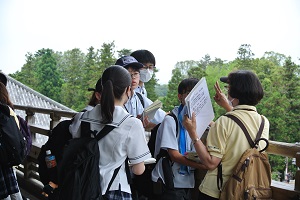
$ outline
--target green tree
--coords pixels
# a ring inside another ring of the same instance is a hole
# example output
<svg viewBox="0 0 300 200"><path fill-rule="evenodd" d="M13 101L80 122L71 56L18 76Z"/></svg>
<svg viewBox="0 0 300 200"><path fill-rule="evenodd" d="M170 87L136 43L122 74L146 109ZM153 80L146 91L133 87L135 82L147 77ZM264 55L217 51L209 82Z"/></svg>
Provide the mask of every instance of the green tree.
<svg viewBox="0 0 300 200"><path fill-rule="evenodd" d="M32 53L28 53L24 56L26 57L26 62L21 69L21 70L9 75L11 76L22 83L34 89L37 84L37 81L35 75L36 69L35 62L35 58L33 54Z"/></svg>
<svg viewBox="0 0 300 200"><path fill-rule="evenodd" d="M184 79L184 77L181 72L180 68L176 67L172 71L172 77L168 84L168 90L167 95L163 100L163 110L167 112L172 110L174 107L175 106L179 105L178 97L178 86L180 82Z"/></svg>
<svg viewBox="0 0 300 200"><path fill-rule="evenodd" d="M110 43L103 43L100 50L99 51L99 64L100 70L99 72L102 76L103 71L108 67L112 65L116 62L116 58L114 57L115 51L115 46L114 41Z"/></svg>
<svg viewBox="0 0 300 200"><path fill-rule="evenodd" d="M56 62L55 58L53 56L54 52L50 49L42 49L37 51L35 55L36 57L36 71L35 75L37 83L36 88L37 91L52 99L57 101L60 102L61 87L62 83L60 76L57 69Z"/></svg>
<svg viewBox="0 0 300 200"><path fill-rule="evenodd" d="M87 85L84 81L83 75L84 69L84 60L85 56L83 52L79 49L78 48L74 48L74 49L64 52L65 78L64 76L65 81L62 87L63 92L61 96L62 96L62 102L69 107L75 110L80 110L86 106L87 99L86 98L83 92L87 90Z"/></svg>
<svg viewBox="0 0 300 200"><path fill-rule="evenodd" d="M238 53L238 55L237 59L238 63L240 69L251 69L252 65L252 61L255 54L251 52L251 45L249 44L242 44L238 50L237 55Z"/></svg>
<svg viewBox="0 0 300 200"><path fill-rule="evenodd" d="M132 52L132 50L131 49L127 49L123 48L123 49L117 51L118 53L118 58L120 58L124 56L129 56Z"/></svg>

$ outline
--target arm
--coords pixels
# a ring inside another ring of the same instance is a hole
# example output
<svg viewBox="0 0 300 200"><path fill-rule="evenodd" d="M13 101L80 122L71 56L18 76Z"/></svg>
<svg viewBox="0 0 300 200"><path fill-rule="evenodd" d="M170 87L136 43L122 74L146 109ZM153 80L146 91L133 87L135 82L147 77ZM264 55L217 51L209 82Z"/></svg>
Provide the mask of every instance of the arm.
<svg viewBox="0 0 300 200"><path fill-rule="evenodd" d="M186 129L188 132L191 138L194 142L194 146L199 157L203 165L204 165L209 169L211 170L216 168L219 164L221 160L222 159L214 156L212 156L210 155L206 147L198 137L197 133L196 132L196 122L195 113L193 113L191 121L188 117L189 116L184 116L184 119L183 124Z"/></svg>
<svg viewBox="0 0 300 200"><path fill-rule="evenodd" d="M216 95L215 93L214 99L218 105L222 107L228 112L232 110L232 108L228 103L226 95L223 93L218 83L218 81L217 81L214 86L214 88L216 92Z"/></svg>
<svg viewBox="0 0 300 200"><path fill-rule="evenodd" d="M141 163L135 164L132 166L132 171L135 175L139 175L143 174L143 173L145 169L145 167L144 162L139 162Z"/></svg>
<svg viewBox="0 0 300 200"><path fill-rule="evenodd" d="M170 157L170 159L174 162L176 162L183 165L188 166L195 168L202 169L209 169L206 166L201 163L198 163L190 160L186 158L182 155L180 154L178 150L170 149L168 149L168 153Z"/></svg>

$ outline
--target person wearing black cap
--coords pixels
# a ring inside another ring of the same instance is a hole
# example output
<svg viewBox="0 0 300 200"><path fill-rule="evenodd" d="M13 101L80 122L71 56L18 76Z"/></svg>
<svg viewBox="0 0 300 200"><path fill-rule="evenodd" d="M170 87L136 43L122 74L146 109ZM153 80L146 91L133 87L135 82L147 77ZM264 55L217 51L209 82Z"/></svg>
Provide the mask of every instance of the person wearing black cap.
<svg viewBox="0 0 300 200"><path fill-rule="evenodd" d="M117 60L115 64L118 65L123 66L124 68L128 70L131 75L132 80L131 83L131 96L124 106L127 111L132 115L136 117L140 118L145 108L152 104L153 102L145 96L141 96L142 98L142 102L141 99L137 96L140 95L136 93L135 90L138 87L140 78L140 71L139 71L143 66L143 64L138 62L134 57L130 56L123 56ZM148 130L150 130L157 124L161 123L164 118L166 113L161 109L158 109L155 114L153 119L151 119L149 123L147 117L145 117L143 123L144 127Z"/></svg>
<svg viewBox="0 0 300 200"><path fill-rule="evenodd" d="M231 175L234 168L245 150L250 148L248 141L239 125L231 119L225 116L220 117L212 124L207 137L207 142L206 147L198 137L196 131L196 124L194 113L191 120L185 115L184 125L190 136L193 141L193 144L202 163L204 169L209 169L204 179L199 188L200 192L199 199L219 199L220 191L218 188L217 181L218 166L221 161L222 163L222 169L223 187ZM269 123L268 119L257 112L256 106L263 97L264 94L262 86L257 76L253 72L246 70L238 70L229 74L228 77L223 77L219 80L228 84L228 101L226 101L219 87L215 85L216 93L215 99L219 105L224 105L227 104L224 108L230 111L226 113L234 116L241 120L250 134L251 138L255 138L263 118L265 122L261 138L269 139ZM263 142L258 144L258 150L264 149L265 145ZM218 101L223 102L219 104Z"/></svg>

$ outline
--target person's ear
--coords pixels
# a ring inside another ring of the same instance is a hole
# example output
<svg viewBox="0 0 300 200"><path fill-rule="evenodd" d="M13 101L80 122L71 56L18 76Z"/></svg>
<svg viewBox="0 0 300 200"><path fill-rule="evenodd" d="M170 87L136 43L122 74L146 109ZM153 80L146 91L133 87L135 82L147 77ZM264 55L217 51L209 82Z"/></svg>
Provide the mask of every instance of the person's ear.
<svg viewBox="0 0 300 200"><path fill-rule="evenodd" d="M99 92L95 92L95 95L98 101L102 100L101 99L101 94Z"/></svg>
<svg viewBox="0 0 300 200"><path fill-rule="evenodd" d="M183 95L182 94L178 94L178 99L180 102L181 104L182 102Z"/></svg>
<svg viewBox="0 0 300 200"><path fill-rule="evenodd" d="M131 96L131 86L129 86L126 88L126 92L127 96Z"/></svg>

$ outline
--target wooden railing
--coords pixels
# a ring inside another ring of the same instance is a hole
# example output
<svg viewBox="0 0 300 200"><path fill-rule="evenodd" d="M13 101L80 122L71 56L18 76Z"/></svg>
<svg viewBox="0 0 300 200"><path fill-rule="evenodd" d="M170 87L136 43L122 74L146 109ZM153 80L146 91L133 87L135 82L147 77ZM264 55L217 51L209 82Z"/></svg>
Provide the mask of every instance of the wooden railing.
<svg viewBox="0 0 300 200"><path fill-rule="evenodd" d="M33 143L32 148L30 154L24 162L23 165L18 166L17 171L18 181L21 188L24 188L39 199L44 199L41 193L43 186L39 180L38 169L38 163L37 158L39 154L40 150L42 144L36 143L35 138L36 134L48 135L50 129L52 129L60 120L63 117L71 118L76 112L61 111L57 110L37 108L24 106L14 105L16 110L24 110L26 113L26 119L31 126L31 131L33 135ZM298 170L295 176L295 184L289 184L277 181L272 181L272 185L273 199L280 200L296 199L300 199L300 170ZM267 151L269 155L270 154L278 155L291 158L296 158L296 165L299 169L300 165L300 147L299 145L281 142L269 141L269 147ZM51 120L49 128L43 128L32 125L31 122L34 122L35 113L39 113L48 114Z"/></svg>

